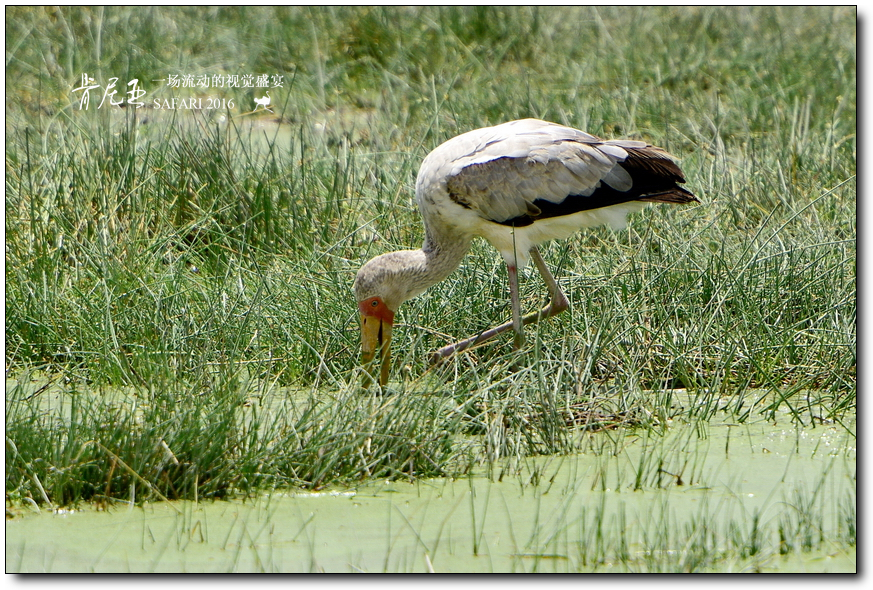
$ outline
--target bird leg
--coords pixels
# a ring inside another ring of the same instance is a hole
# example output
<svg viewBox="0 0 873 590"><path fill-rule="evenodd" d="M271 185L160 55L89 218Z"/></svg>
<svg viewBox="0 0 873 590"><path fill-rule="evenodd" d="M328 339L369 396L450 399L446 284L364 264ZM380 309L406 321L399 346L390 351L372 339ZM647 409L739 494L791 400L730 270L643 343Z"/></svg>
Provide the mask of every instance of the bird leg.
<svg viewBox="0 0 873 590"><path fill-rule="evenodd" d="M540 319L550 317L569 309L569 301L561 290L555 278L550 272L536 246L529 252L538 270L545 282L549 291L550 297L550 303L536 314L536 322ZM527 323L535 320L531 319Z"/></svg>
<svg viewBox="0 0 873 590"><path fill-rule="evenodd" d="M514 329L516 333L515 341L516 349L520 347L524 340L522 326L556 315L568 309L569 303L553 276L548 269L537 248L535 246L530 252L531 256L549 291L551 301L544 308L521 318L518 290L517 273L515 267L509 266L509 278L514 320L485 331L475 336L444 347L435 352L431 356L431 363L435 364L455 353L487 340L509 329Z"/></svg>
<svg viewBox="0 0 873 590"><path fill-rule="evenodd" d="M521 313L517 269L516 265L507 265L509 282L512 314L512 326L515 333L514 340L514 349L518 350L524 345L523 320Z"/></svg>

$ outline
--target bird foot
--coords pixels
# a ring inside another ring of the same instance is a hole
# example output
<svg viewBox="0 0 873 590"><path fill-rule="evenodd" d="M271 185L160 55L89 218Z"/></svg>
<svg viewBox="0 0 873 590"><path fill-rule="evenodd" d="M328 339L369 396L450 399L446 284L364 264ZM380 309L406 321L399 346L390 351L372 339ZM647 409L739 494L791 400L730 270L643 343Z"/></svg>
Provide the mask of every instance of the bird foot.
<svg viewBox="0 0 873 590"><path fill-rule="evenodd" d="M514 336L513 347L515 351L519 351L523 347L525 343L525 339L524 334L520 332L516 332Z"/></svg>
<svg viewBox="0 0 873 590"><path fill-rule="evenodd" d="M441 348L430 355L430 365L437 365L456 353L488 340L509 329L515 329L515 324L511 321L483 332L478 335ZM553 297L551 302L542 309L522 318L521 324L526 325L558 314L568 309L569 303L563 293L559 290ZM524 346L525 340L523 333L516 330L514 341L514 350L519 350Z"/></svg>

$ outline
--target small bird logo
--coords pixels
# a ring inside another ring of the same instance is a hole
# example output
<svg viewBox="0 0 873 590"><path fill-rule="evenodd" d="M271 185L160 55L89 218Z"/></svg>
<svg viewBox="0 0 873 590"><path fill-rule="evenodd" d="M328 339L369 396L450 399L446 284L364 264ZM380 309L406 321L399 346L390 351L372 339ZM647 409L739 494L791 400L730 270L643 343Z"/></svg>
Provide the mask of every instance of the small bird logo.
<svg viewBox="0 0 873 590"><path fill-rule="evenodd" d="M268 92L266 95L260 98L254 98L254 102L257 104L253 112L257 110L258 106L262 106L266 110L272 113L274 112L269 107L271 100Z"/></svg>

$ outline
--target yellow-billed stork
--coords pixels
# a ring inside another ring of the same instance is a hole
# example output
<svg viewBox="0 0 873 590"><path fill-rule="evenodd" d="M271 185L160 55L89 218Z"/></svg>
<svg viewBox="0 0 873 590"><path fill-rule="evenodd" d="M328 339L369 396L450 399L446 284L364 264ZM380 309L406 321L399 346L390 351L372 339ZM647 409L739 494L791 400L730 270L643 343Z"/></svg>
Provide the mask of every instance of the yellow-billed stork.
<svg viewBox="0 0 873 590"><path fill-rule="evenodd" d="M523 119L468 132L442 143L423 160L416 182L416 198L426 227L423 248L386 253L370 260L358 272L353 286L361 315L362 357L368 369L378 353L381 361L379 384L387 384L390 368L390 341L394 316L400 305L448 276L460 263L475 236L484 237L501 253L507 265L511 299L512 321L438 350L433 356L434 362L513 327L516 349L524 343L523 326L566 310L569 303L536 248L548 240L567 238L578 229L606 224L617 230L626 227L626 214L641 210L647 202L678 203L698 202L696 196L678 185L686 181L680 168L665 150L640 141L600 139L583 131L535 119ZM532 259L550 292L550 303L540 311L521 317L517 272Z"/></svg>

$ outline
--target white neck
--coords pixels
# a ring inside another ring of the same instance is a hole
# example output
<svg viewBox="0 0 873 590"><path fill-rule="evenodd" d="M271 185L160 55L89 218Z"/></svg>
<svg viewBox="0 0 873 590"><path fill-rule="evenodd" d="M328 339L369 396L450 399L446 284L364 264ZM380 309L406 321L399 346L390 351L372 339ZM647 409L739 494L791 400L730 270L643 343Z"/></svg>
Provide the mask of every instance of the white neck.
<svg viewBox="0 0 873 590"><path fill-rule="evenodd" d="M363 266L358 274L355 287L360 300L372 295L380 295L389 308L396 311L401 303L423 292L431 286L443 280L457 268L469 248L472 239L469 235L450 232L441 227L437 229L426 225L426 237L422 248L418 250L407 250L387 253L373 259Z"/></svg>

